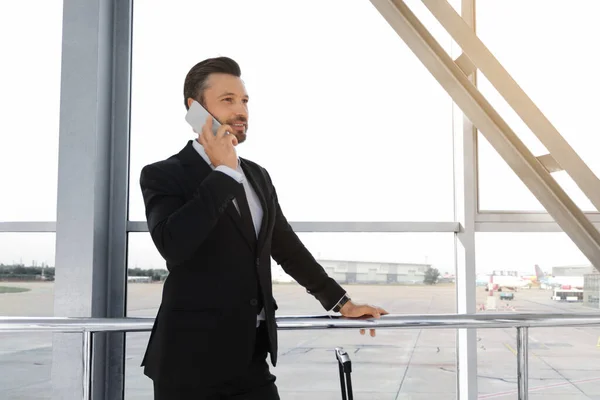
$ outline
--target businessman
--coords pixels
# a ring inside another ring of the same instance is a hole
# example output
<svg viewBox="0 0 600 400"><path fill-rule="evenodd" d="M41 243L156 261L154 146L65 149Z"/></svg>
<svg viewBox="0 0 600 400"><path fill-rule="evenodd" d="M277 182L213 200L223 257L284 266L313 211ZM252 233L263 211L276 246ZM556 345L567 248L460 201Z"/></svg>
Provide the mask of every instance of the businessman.
<svg viewBox="0 0 600 400"><path fill-rule="evenodd" d="M387 312L379 307L353 303L342 287L329 277L301 242L288 223L279 205L277 194L268 172L256 163L237 156L235 147L246 140L249 119L248 106L249 98L242 80L239 65L231 58L221 57L202 61L193 67L186 76L184 86L184 104L188 109L194 100L203 105L221 124L216 134L212 134L212 118L208 118L196 140L192 140L175 156L143 167L140 178L149 232L170 273L164 284L162 300L142 364L145 374L153 380L155 400L214 400L218 399L279 400L278 391L266 360L269 353L274 367L277 360L277 329L275 319L276 302L272 294L271 257L291 276L321 303L323 307L348 317L372 316L378 318Z"/></svg>

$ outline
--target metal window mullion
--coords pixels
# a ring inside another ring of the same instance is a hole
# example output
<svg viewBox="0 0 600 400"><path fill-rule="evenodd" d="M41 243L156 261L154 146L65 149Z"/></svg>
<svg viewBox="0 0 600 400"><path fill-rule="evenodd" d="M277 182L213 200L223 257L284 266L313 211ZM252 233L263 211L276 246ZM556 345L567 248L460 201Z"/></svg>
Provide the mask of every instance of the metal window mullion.
<svg viewBox="0 0 600 400"><path fill-rule="evenodd" d="M56 222L52 221L8 221L4 222L0 222L0 232L17 233L42 233L46 232L51 233L56 231Z"/></svg>
<svg viewBox="0 0 600 400"><path fill-rule="evenodd" d="M77 317L125 317L126 282L127 195L131 54L132 0L92 0L84 2L76 0L64 0L59 147L56 236L56 276L54 310L56 316ZM94 398L122 399L124 384L124 335L117 333L102 333L94 336L92 347L94 353L93 368L84 371L80 362L81 348L73 335L54 334L52 366L53 399L81 398L84 373L91 373Z"/></svg>
<svg viewBox="0 0 600 400"><path fill-rule="evenodd" d="M454 233L459 231L461 225L457 222L415 222L411 221L403 222L390 222L376 221L372 222L354 221L336 222L318 221L303 221L297 222L291 221L290 224L295 232L332 232L347 233L349 232L360 233L434 233L441 232ZM144 221L129 221L127 227L128 232L148 232L147 223Z"/></svg>
<svg viewBox="0 0 600 400"><path fill-rule="evenodd" d="M455 122L453 127L455 215L455 220L461 224L461 229L455 236L456 292L457 313L471 315L476 313L476 295L475 286L476 274L475 251L475 222L477 210L477 129L454 102L453 109ZM456 329L456 361L457 365L456 388L456 398L474 400L478 398L477 366L477 329ZM463 19L475 30L475 5L474 0L461 0L461 12ZM462 68L471 83L476 84L476 70L469 68Z"/></svg>

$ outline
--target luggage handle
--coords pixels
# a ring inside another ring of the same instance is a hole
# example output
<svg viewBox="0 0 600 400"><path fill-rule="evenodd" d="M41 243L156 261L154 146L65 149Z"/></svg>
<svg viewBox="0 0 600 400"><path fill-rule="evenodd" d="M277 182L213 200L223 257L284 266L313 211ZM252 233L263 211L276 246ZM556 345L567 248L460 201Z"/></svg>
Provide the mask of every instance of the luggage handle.
<svg viewBox="0 0 600 400"><path fill-rule="evenodd" d="M344 400L353 400L353 393L351 379L351 374L352 370L351 361L349 356L347 352L340 347L335 349L336 358L338 362L340 379L342 398Z"/></svg>

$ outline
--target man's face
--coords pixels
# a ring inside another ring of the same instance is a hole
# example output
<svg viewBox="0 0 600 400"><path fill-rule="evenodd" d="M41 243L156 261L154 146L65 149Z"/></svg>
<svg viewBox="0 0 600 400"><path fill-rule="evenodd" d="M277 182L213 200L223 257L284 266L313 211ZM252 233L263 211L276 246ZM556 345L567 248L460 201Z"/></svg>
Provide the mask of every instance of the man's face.
<svg viewBox="0 0 600 400"><path fill-rule="evenodd" d="M239 143L245 142L248 126L248 102L249 98L242 80L238 77L228 74L214 73L209 76L204 94L204 107L222 124L228 124L234 129L231 133L235 135Z"/></svg>

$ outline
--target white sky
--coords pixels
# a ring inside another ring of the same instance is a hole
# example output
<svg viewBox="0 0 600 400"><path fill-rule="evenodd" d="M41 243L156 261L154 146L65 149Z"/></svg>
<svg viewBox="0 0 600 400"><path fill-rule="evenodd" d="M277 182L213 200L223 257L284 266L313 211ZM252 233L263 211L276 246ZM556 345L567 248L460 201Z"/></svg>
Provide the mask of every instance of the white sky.
<svg viewBox="0 0 600 400"><path fill-rule="evenodd" d="M452 158L452 100L367 0L340 0L292 2L270 1L174 1L142 0L135 2L132 106L130 220L144 220L144 209L138 182L142 166L178 152L193 135L184 118L182 95L183 80L190 67L204 58L226 54L239 62L251 97L248 141L238 148L239 154L263 165L272 175L286 216L292 221L451 221L453 217ZM0 148L0 221L48 221L55 220L59 110L62 1L0 2L0 41L3 60L0 64L0 133L3 144ZM485 0L478 2L478 30L481 38L596 174L600 173L598 113L600 103L600 59L594 50L600 31L596 20L600 7L596 0L557 1ZM302 233L301 237L314 254L325 258L407 262L431 262L444 273L453 270L453 234L342 234ZM588 263L564 233L503 234L477 233L477 272L503 268L532 273L534 263L543 266ZM480 142L480 201L483 209L539 210L543 208L484 139ZM54 262L54 234L0 233L0 262ZM480 75L481 90L537 156L546 153L541 144ZM145 232L130 235L130 267L157 268L165 265ZM447 50L457 49L419 0L406 1ZM566 174L558 174L560 183L584 210L594 209Z"/></svg>

